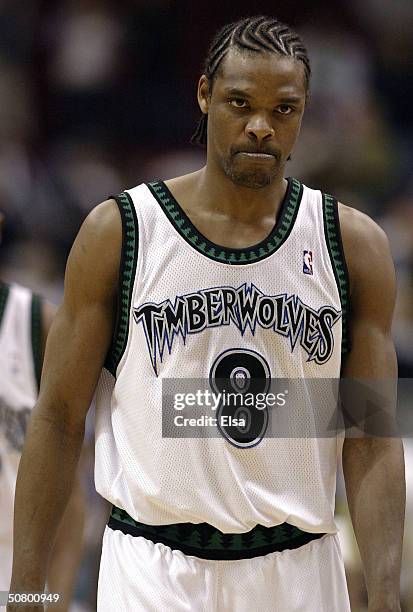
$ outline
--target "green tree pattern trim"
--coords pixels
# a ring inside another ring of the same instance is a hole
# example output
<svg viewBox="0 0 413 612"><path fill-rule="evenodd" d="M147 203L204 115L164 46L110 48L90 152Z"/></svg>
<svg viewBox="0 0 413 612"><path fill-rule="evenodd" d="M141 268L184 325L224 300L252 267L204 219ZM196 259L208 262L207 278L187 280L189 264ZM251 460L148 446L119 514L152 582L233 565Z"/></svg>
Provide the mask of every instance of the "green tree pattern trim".
<svg viewBox="0 0 413 612"><path fill-rule="evenodd" d="M293 178L289 178L287 191L282 204L280 217L269 236L259 244L245 249L231 249L217 245L210 241L197 230L163 181L150 182L147 186L164 211L168 219L184 239L199 252L213 260L229 264L237 264L235 265L254 263L264 259L276 251L288 237L292 229L297 216L302 195L303 187L299 181Z"/></svg>
<svg viewBox="0 0 413 612"><path fill-rule="evenodd" d="M323 194L323 210L325 237L341 302L342 314L342 353L344 354L350 351L349 326L350 299L349 292L349 280L347 267L345 259L341 236L338 211L338 203L333 197L327 194Z"/></svg>
<svg viewBox="0 0 413 612"><path fill-rule="evenodd" d="M129 194L123 192L118 195L112 197L117 203L121 215L122 223L122 250L119 274L117 310L115 329L111 345L105 362L105 366L116 378L116 370L127 345L129 328L132 294L136 269L138 253L138 225L135 208Z"/></svg>
<svg viewBox="0 0 413 612"><path fill-rule="evenodd" d="M220 551L227 550L237 551L259 549L266 546L278 544L286 544L303 537L306 533L294 526L285 523L274 527L266 527L258 525L248 532L239 534L225 534L207 523L194 524L190 523L182 523L160 526L147 525L136 521L123 510L113 506L111 517L116 520L137 528L150 539L152 536L156 542L157 536L167 540L172 544L176 543L178 548L183 544L195 549Z"/></svg>

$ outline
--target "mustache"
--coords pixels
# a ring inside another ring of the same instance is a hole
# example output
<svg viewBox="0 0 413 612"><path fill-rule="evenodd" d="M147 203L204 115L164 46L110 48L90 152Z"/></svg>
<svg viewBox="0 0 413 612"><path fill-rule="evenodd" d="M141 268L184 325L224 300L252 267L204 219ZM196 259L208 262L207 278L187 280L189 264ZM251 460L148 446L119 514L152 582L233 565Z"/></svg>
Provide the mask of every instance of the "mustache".
<svg viewBox="0 0 413 612"><path fill-rule="evenodd" d="M231 155L234 156L238 153L264 154L271 155L275 157L278 161L280 159L281 155L280 151L276 149L265 147L266 148L261 147L253 146L250 144L242 147L232 148L231 151Z"/></svg>

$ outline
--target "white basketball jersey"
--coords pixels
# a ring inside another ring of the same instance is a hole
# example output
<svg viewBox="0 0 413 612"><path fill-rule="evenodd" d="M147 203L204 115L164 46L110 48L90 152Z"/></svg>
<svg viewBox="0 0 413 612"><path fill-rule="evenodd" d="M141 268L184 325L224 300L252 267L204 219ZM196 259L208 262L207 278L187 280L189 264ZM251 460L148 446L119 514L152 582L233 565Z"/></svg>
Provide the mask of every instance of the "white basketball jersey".
<svg viewBox="0 0 413 612"><path fill-rule="evenodd" d="M98 492L137 521L153 525L206 522L226 533L245 533L258 524L268 527L287 522L309 532L335 532L334 505L338 443L336 437L264 437L249 447L237 446L222 435L184 438L162 436L162 388L169 379L203 379L213 383L216 377L260 371L263 378L287 379L339 378L345 336L348 284L339 231L337 201L290 178L276 226L265 240L252 248L230 249L214 244L198 232L163 182L143 184L116 197L123 220L123 250L120 279L118 321L110 355L98 387L97 402L95 479Z"/></svg>
<svg viewBox="0 0 413 612"><path fill-rule="evenodd" d="M28 420L37 397L38 390L35 357L40 357L39 351L41 343L40 300L27 289L16 285L7 285L0 283L0 590L8 590L11 576L14 493L18 467L25 437Z"/></svg>

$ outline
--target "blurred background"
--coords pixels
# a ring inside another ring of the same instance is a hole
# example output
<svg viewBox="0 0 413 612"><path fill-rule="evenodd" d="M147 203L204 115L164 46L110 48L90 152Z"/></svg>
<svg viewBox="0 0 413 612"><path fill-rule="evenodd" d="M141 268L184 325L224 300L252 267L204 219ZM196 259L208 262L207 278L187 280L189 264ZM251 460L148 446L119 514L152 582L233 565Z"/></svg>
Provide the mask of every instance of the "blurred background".
<svg viewBox="0 0 413 612"><path fill-rule="evenodd" d="M175 176L203 166L204 151L188 144L199 117L195 90L210 39L222 24L252 14L270 14L294 27L303 36L312 61L313 75L311 97L299 141L287 171L308 185L334 194L338 199L373 216L388 234L397 269L398 297L394 327L401 377L412 377L413 367L413 48L413 4L411 0L290 0L275 7L274 2L238 0L234 9L229 2L198 3L187 0L54 0L0 0L0 209L6 216L5 234L0 253L0 277L24 284L58 304L61 298L65 260L80 224L92 207L109 196L144 181ZM93 492L93 432L90 436L84 455L83 475L89 503L84 558L79 576L74 610L93 611L100 541L96 525L104 523L105 509ZM366 599L358 555L345 510L345 493L340 479L337 503L353 611L366 610ZM404 609L413 611L413 527L408 524L402 581ZM410 497L413 493L413 450L406 440ZM413 503L409 496L409 512L412 517Z"/></svg>

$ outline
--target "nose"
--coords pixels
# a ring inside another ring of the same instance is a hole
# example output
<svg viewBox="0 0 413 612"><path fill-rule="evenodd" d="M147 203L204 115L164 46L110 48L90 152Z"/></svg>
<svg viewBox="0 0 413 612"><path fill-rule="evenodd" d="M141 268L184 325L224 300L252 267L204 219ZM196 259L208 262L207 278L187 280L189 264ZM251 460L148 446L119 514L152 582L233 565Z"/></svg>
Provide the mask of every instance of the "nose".
<svg viewBox="0 0 413 612"><path fill-rule="evenodd" d="M275 132L271 124L268 120L265 114L257 114L250 118L246 127L246 132L249 138L256 140L259 142L261 142L265 140L269 140L275 136Z"/></svg>

